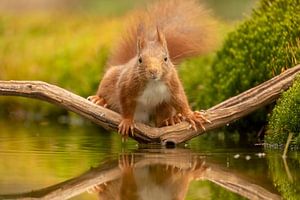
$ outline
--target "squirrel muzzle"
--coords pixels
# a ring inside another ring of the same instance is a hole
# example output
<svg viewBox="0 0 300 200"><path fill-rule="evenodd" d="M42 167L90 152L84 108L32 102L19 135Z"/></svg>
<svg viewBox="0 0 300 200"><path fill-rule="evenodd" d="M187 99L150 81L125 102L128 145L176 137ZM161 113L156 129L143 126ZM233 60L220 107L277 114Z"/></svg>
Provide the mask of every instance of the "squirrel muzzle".
<svg viewBox="0 0 300 200"><path fill-rule="evenodd" d="M149 79L156 80L160 80L160 79L162 75L162 70L161 63L158 59L154 58L150 58L149 60L148 58L148 61L146 69L147 78Z"/></svg>

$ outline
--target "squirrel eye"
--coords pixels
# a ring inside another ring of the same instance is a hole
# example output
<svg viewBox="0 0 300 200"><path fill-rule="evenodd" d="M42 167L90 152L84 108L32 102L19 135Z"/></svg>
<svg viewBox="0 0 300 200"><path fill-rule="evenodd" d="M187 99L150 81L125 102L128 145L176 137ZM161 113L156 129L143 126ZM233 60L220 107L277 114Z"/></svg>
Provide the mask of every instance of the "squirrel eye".
<svg viewBox="0 0 300 200"><path fill-rule="evenodd" d="M142 62L142 58L140 56L138 60L139 64L143 63Z"/></svg>
<svg viewBox="0 0 300 200"><path fill-rule="evenodd" d="M164 60L166 63L168 61L168 57L165 57Z"/></svg>

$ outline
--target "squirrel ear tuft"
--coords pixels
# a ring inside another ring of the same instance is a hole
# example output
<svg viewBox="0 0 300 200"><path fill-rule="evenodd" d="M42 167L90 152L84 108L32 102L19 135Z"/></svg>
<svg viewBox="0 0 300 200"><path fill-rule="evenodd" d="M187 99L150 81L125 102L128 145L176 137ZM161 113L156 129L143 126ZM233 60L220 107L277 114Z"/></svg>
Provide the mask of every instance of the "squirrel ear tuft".
<svg viewBox="0 0 300 200"><path fill-rule="evenodd" d="M144 25L143 24L139 24L137 31L137 51L139 55L140 51L144 48L145 44L144 28Z"/></svg>
<svg viewBox="0 0 300 200"><path fill-rule="evenodd" d="M167 44L164 33L162 32L158 26L156 27L157 31L157 40L167 51Z"/></svg>

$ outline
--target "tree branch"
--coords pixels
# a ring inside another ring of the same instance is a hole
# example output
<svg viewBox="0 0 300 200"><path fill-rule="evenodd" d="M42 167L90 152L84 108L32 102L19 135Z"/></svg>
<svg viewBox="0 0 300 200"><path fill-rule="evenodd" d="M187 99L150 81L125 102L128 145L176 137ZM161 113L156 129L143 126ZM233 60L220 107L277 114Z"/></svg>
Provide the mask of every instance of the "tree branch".
<svg viewBox="0 0 300 200"><path fill-rule="evenodd" d="M287 70L281 74L255 87L227 100L209 109L205 113L205 117L211 121L211 124L207 123L204 123L205 131L200 128L196 131L189 129L189 124L186 122L182 122L173 126L158 128L150 127L144 124L136 123L135 134L131 137L141 143L160 143L164 144L169 143L176 144L184 142L205 132L225 125L237 120L266 105L271 103L277 99L281 93L289 87L297 74L300 72L300 64ZM117 130L121 117L119 114L105 108L98 106L79 96L73 93L54 85L39 81L0 81L0 95L11 96L20 96L38 99L49 102L74 112L109 130Z"/></svg>

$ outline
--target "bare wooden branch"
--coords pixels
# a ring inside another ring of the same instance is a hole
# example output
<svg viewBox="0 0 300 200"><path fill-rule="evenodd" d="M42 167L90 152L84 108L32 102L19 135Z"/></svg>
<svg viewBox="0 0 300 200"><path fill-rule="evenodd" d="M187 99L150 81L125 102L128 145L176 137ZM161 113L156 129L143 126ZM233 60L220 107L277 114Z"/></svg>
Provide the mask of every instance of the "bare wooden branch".
<svg viewBox="0 0 300 200"><path fill-rule="evenodd" d="M209 109L205 113L205 117L211 121L211 124L207 123L204 123L205 131L200 128L196 131L189 129L189 125L186 121L172 126L164 127L160 128L150 127L144 124L136 123L135 134L131 137L141 143L160 143L164 144L169 143L176 144L184 142L205 132L223 126L249 114L254 111L276 100L282 92L288 88L300 70L300 64L287 70L281 74L255 87L227 100ZM117 130L117 128L121 118L119 114L105 108L98 106L79 96L73 93L54 85L39 81L0 81L0 95L13 96L20 96L34 98L46 101L62 107L78 114L109 130Z"/></svg>

